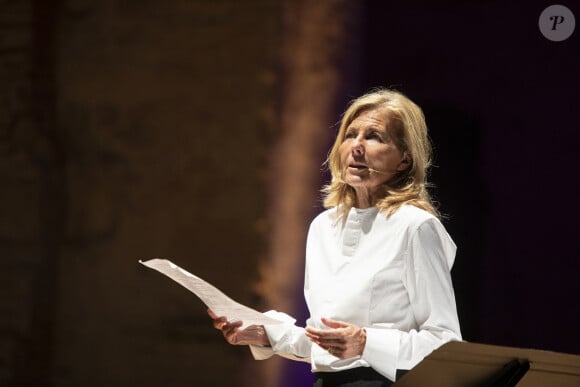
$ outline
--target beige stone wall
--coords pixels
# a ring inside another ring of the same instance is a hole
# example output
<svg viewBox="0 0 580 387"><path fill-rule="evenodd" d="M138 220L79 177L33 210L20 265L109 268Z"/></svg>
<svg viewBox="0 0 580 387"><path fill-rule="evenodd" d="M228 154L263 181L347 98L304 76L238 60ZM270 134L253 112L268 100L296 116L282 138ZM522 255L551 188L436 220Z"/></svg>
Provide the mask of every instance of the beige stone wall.
<svg viewBox="0 0 580 387"><path fill-rule="evenodd" d="M318 209L322 162L338 115L337 97L344 96L349 81L342 75L357 53L353 43L360 5L343 0L319 2L274 0L235 1L231 0L113 1L62 0L58 2L24 1L0 2L0 216L0 385L19 386L243 386L294 386L281 359L253 362L245 347L229 347L211 326L202 303L176 284L137 263L139 259L165 257L207 279L242 302L259 308L274 307L292 314L301 294L303 251L308 222Z"/></svg>
<svg viewBox="0 0 580 387"><path fill-rule="evenodd" d="M276 132L274 124L278 8L273 1L92 1L68 0L54 8L54 51L39 60L31 57L37 35L45 31L47 5L28 2L2 2L1 103L2 131L0 251L1 255L0 384L77 386L146 385L240 385L240 362L249 356L244 348L229 348L212 328L201 303L169 280L137 264L138 259L163 256L209 279L242 302L258 305L253 286L257 279L257 262L265 250L265 154ZM40 101L30 97L31 90L49 85L55 93L44 119L33 113ZM44 81L31 76L31 67L48 76Z"/></svg>

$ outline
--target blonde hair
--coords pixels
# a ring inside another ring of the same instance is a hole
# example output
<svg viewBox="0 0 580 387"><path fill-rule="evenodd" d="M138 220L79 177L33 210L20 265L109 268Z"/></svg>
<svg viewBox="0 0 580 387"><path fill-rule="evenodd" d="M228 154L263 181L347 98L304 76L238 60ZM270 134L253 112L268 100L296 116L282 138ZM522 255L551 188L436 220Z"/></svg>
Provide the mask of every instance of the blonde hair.
<svg viewBox="0 0 580 387"><path fill-rule="evenodd" d="M397 173L394 178L383 185L384 197L377 202L376 206L389 217L405 204L413 205L439 217L439 214L427 190L427 171L431 164L431 146L427 133L427 128L422 109L400 92L388 89L377 89L352 101L343 116L338 134L326 162L332 176L331 183L323 188L324 199L323 203L325 208L338 207L339 218L344 219L356 202L355 190L344 182L342 177L343 169L340 158L339 147L343 143L346 131L350 124L355 119L363 112L371 110L380 110L388 112L388 130L391 134L396 146L401 152L405 152L410 159L410 166L404 170Z"/></svg>

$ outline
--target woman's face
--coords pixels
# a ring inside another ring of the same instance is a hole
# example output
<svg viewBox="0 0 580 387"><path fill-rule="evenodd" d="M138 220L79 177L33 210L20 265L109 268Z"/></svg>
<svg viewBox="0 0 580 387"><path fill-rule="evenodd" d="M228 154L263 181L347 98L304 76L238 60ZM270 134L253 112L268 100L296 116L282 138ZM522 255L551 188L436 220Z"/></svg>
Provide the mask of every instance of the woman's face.
<svg viewBox="0 0 580 387"><path fill-rule="evenodd" d="M389 130L389 115L387 110L368 110L360 113L350 124L346 129L344 139L339 149L343 178L346 183L357 191L364 190L372 192L378 187L392 179L398 171L406 169L410 163L407 156L397 148Z"/></svg>

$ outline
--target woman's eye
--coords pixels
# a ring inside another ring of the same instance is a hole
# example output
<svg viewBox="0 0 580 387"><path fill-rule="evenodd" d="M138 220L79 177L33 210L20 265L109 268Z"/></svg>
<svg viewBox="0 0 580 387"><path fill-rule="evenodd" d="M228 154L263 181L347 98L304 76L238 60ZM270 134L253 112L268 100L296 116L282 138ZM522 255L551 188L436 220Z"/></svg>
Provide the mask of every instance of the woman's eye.
<svg viewBox="0 0 580 387"><path fill-rule="evenodd" d="M355 138L356 136L357 135L353 132L348 132L347 134L346 132L345 138L348 139Z"/></svg>
<svg viewBox="0 0 580 387"><path fill-rule="evenodd" d="M383 142L383 138L382 137L379 133L375 132L374 132L370 134L369 134L368 138L373 140L377 140L378 141Z"/></svg>

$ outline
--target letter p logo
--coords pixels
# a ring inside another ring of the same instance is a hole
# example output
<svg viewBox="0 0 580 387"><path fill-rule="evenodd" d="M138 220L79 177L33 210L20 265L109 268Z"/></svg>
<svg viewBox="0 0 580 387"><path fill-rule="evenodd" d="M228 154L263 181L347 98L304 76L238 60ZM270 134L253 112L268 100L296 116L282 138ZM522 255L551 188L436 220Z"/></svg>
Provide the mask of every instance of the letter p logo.
<svg viewBox="0 0 580 387"><path fill-rule="evenodd" d="M543 10L539 18L539 28L544 37L552 41L562 41L571 36L575 28L575 19L571 10L564 6L560 5L552 5Z"/></svg>
<svg viewBox="0 0 580 387"><path fill-rule="evenodd" d="M565 19L564 16L559 15L557 16L550 16L549 20L553 21L553 24L551 30L556 30L557 25L561 24L563 23Z"/></svg>

